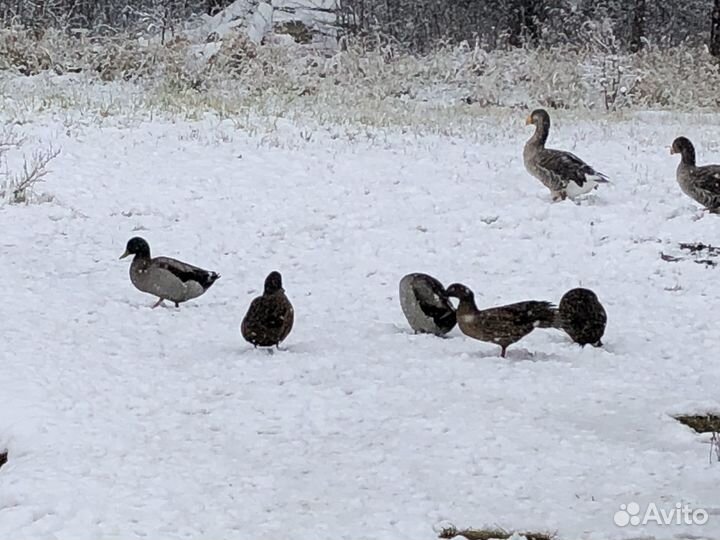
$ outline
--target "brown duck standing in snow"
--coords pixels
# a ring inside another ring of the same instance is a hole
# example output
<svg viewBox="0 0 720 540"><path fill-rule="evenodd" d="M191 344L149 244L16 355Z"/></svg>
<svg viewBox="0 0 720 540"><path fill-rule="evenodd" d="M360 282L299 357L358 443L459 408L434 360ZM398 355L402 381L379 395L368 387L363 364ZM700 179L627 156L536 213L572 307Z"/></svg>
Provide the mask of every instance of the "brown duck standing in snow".
<svg viewBox="0 0 720 540"><path fill-rule="evenodd" d="M263 294L252 301L247 313L241 323L241 333L245 340L257 347L279 347L280 343L286 339L292 329L294 320L294 312L293 307L285 294L282 284L282 278L280 272L272 271L265 280Z"/></svg>
<svg viewBox="0 0 720 540"><path fill-rule="evenodd" d="M672 154L681 154L681 160L676 173L677 181L682 191L712 213L720 213L720 165L713 165L697 166L695 150L690 140L685 137L678 137L673 141L670 152Z"/></svg>
<svg viewBox="0 0 720 540"><path fill-rule="evenodd" d="M560 328L560 323L557 309L551 302L539 301L527 301L481 310L477 308L474 299L474 293L464 285L455 283L449 286L447 290L448 296L458 298L457 320L460 330L466 335L478 340L497 344L501 346L501 357L505 357L508 346L518 341L530 333L536 328Z"/></svg>
<svg viewBox="0 0 720 540"><path fill-rule="evenodd" d="M581 288L577 288L567 291L560 301L558 309L562 328L574 341L582 346L589 344L595 347L603 346L601 340L605 331L607 320L607 314L595 293L589 289Z"/></svg>
<svg viewBox="0 0 720 540"><path fill-rule="evenodd" d="M550 128L550 117L546 110L537 109L526 119L526 124L535 126L535 132L525 145L523 153L524 164L527 171L539 180L550 190L553 201L563 200L568 197L572 199L596 189L598 183L608 183L608 177L601 173L570 152L545 148Z"/></svg>

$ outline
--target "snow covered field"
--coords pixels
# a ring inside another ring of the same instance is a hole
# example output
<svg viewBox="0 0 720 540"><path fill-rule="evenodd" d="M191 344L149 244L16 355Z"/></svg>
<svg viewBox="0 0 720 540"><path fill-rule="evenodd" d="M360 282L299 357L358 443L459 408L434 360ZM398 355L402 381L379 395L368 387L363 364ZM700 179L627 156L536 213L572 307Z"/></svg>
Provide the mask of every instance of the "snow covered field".
<svg viewBox="0 0 720 540"><path fill-rule="evenodd" d="M681 133L696 141L700 163L720 161L717 116L642 114L611 119L558 116L550 135L551 146L573 150L614 180L580 204L549 202L549 193L522 169L521 147L532 131L524 126L526 110L481 116L475 131L460 139L364 129L348 139L348 128L289 126L280 120L275 135L247 135L231 121L69 121L66 115L41 114L18 128L30 137L25 150L50 140L63 149L41 189L55 196L53 203L0 207L1 256L3 274L0 447L9 449L9 461L0 471L0 539L233 539L258 538L433 539L439 523L557 532L560 540L634 538L720 538L720 463L709 464L709 441L671 419L670 414L719 410L718 270L688 261L668 264L658 256L680 242L720 243L720 217L700 215L697 205L681 194L673 176L678 159L666 147ZM458 280L476 290L479 307L527 299L558 300L567 289L580 285L595 289L610 315L604 349L581 349L556 330L538 330L499 358L499 348L463 337L456 328L447 339L410 334L400 310L396 284L410 271L426 271L448 284ZM137 292L128 281L128 262L116 260L134 234L146 237L156 255L174 256L219 272L222 277L205 296L176 308L150 310L155 299ZM279 269L296 314L295 328L279 353L252 350L239 336L239 322L268 272ZM709 512L705 526L615 526L613 514L631 501L672 509L677 502Z"/></svg>

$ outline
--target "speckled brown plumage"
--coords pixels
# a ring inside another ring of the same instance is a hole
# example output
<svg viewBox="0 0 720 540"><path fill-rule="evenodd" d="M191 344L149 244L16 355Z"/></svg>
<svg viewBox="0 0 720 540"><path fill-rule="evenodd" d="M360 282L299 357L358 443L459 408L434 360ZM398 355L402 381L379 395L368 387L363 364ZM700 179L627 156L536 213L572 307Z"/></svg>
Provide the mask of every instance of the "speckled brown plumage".
<svg viewBox="0 0 720 540"><path fill-rule="evenodd" d="M607 314L595 293L589 289L575 288L565 293L559 304L559 314L562 327L575 342L583 346L588 344L598 347L602 345L601 339L605 331L607 320Z"/></svg>
<svg viewBox="0 0 720 540"><path fill-rule="evenodd" d="M690 140L685 137L678 137L673 142L671 149L671 154L681 154L681 160L676 172L676 179L682 191L708 210L714 213L720 213L720 165L713 165L697 166L695 150Z"/></svg>
<svg viewBox="0 0 720 540"><path fill-rule="evenodd" d="M279 272L274 271L269 274L265 281L263 294L252 301L247 313L241 322L241 332L244 338L254 346L267 347L278 346L289 334L294 324L294 308L286 296L282 284L282 278Z"/></svg>
<svg viewBox="0 0 720 540"><path fill-rule="evenodd" d="M542 182L550 191L554 201L563 200L567 197L571 198L587 193L596 188L598 183L608 183L607 176L597 171L578 157L569 152L545 148L550 128L550 116L544 109L536 109L527 119L526 124L536 126L535 132L525 145L523 153L524 164L528 172Z"/></svg>
<svg viewBox="0 0 720 540"><path fill-rule="evenodd" d="M481 310L477 308L474 299L474 294L467 286L460 284L453 284L448 287L447 292L449 296L458 298L460 302L457 311L457 319L459 328L465 335L481 341L494 343L501 346L501 357L505 357L506 351L508 346L518 341L539 327L548 328L559 326L558 311L552 303L543 301L527 301Z"/></svg>

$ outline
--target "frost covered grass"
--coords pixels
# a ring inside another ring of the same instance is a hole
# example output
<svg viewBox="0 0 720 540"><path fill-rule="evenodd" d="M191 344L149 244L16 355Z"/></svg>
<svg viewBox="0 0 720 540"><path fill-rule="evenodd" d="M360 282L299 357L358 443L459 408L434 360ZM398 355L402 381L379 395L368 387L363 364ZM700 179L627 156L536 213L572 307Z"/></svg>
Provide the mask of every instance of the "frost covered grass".
<svg viewBox="0 0 720 540"><path fill-rule="evenodd" d="M304 124L405 129L423 133L469 135L478 117L486 117L489 112L544 107L557 110L588 111L594 114L617 113L650 109L689 112L716 111L720 105L718 63L702 49L649 47L634 55L616 52L610 44L584 49L566 47L486 51L467 45L441 47L425 56L411 55L389 45L371 48L356 42L345 42L341 51L327 51L277 40L260 47L237 35L220 42L204 43L178 35L161 44L159 40L119 35L112 37L71 36L50 29L41 33L19 29L0 30L0 94L4 107L20 120L43 110L78 112L91 116L146 116L150 114L198 119L209 113L243 122L250 131L274 132L277 118Z"/></svg>
<svg viewBox="0 0 720 540"><path fill-rule="evenodd" d="M47 202L52 199L49 195L36 192L38 185L43 182L49 171L48 167L51 161L59 155L60 150L53 147L51 143L47 143L46 148L35 149L29 157L21 151L26 141L24 137L18 134L12 123L0 130L0 162L4 170L0 172L0 200L12 204L18 204L34 202ZM20 154L20 163L17 158L14 154ZM9 166L9 162L13 162L13 167Z"/></svg>

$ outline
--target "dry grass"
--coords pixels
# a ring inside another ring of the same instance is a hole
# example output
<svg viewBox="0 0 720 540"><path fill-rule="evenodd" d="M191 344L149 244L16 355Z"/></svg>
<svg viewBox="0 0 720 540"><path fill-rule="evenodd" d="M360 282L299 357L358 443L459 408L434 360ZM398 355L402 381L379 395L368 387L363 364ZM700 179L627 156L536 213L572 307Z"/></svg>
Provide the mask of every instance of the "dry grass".
<svg viewBox="0 0 720 540"><path fill-rule="evenodd" d="M49 30L40 33L19 28L0 29L0 96L8 115L30 115L46 109L76 109L103 117L122 114L165 114L195 119L207 113L242 121L250 117L309 121L326 126L351 126L408 130L421 134L464 135L476 131L475 122L490 111L504 111L505 115L542 106L546 108L591 111L599 114L646 109L689 111L712 111L720 108L720 69L705 50L679 47L668 51L650 47L635 55L565 47L487 51L465 44L443 47L423 56L409 54L389 46L372 49L351 42L340 51L322 51L296 44L274 42L258 47L237 35L221 42L199 43L179 35L163 44L157 39L141 39L120 34L110 37L73 36ZM24 85L20 75L43 75ZM262 130L267 121L254 126Z"/></svg>
<svg viewBox="0 0 720 540"><path fill-rule="evenodd" d="M704 415L680 415L673 417L678 421L699 433L720 433L720 415L710 414Z"/></svg>
<svg viewBox="0 0 720 540"><path fill-rule="evenodd" d="M458 536L462 536L470 540L492 540L494 539L505 540L517 533L515 532L497 528L481 529L457 529L453 527L449 527L442 530L439 534L439 538L448 539ZM528 540L554 540L555 535L541 532L516 532Z"/></svg>
<svg viewBox="0 0 720 540"><path fill-rule="evenodd" d="M48 164L60 154L60 150L55 148L50 144L44 149L35 149L30 156L22 154L22 167L17 170L9 167L5 156L12 150L20 150L26 141L25 137L17 133L12 125L0 129L0 162L4 167L0 172L0 202L6 202L12 204L27 204L31 202L45 202L53 199L49 195L36 193L37 186L44 181L49 172Z"/></svg>
<svg viewBox="0 0 720 540"><path fill-rule="evenodd" d="M711 464L715 461L720 463L720 415L710 413L703 415L681 415L673 416L676 420L692 429L698 433L703 434L711 434L709 456L709 463Z"/></svg>

